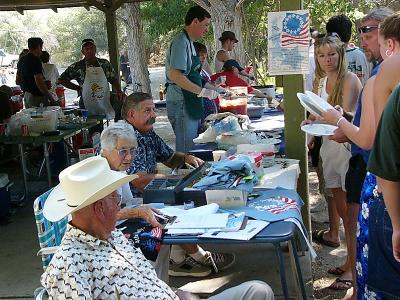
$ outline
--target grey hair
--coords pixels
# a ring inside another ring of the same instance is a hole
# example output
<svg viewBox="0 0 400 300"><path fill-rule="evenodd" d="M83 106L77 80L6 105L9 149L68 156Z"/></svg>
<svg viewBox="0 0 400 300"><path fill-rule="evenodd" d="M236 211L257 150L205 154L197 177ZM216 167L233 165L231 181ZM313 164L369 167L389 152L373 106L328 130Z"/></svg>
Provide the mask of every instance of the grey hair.
<svg viewBox="0 0 400 300"><path fill-rule="evenodd" d="M119 139L123 138L127 139L132 140L136 147L137 145L137 140L136 135L132 126L124 121L119 121L121 122L113 123L104 129L102 133L100 138L101 148L111 152L115 148L117 143Z"/></svg>
<svg viewBox="0 0 400 300"><path fill-rule="evenodd" d="M384 8L379 8L371 10L368 14L361 19L361 23L364 22L372 20L376 20L380 22L381 22L386 18L390 16L394 13L393 10L387 7L382 7Z"/></svg>
<svg viewBox="0 0 400 300"><path fill-rule="evenodd" d="M135 92L127 96L127 97L124 101L121 111L121 114L124 119L126 119L129 111L132 110L136 110L136 112L139 108L140 103L146 100L152 100L152 98L150 94L141 92Z"/></svg>

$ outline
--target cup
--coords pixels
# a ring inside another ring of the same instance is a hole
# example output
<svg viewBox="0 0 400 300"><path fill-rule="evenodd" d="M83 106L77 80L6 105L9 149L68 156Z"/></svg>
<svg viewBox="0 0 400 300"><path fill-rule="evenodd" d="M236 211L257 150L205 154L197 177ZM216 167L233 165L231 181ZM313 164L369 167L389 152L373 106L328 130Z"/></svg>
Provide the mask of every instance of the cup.
<svg viewBox="0 0 400 300"><path fill-rule="evenodd" d="M84 109L81 109L81 111L82 121L85 122L87 121L88 115L89 114L88 110Z"/></svg>
<svg viewBox="0 0 400 300"><path fill-rule="evenodd" d="M215 161L219 161L225 159L226 157L226 151L224 150L216 150L212 151L213 156L213 160Z"/></svg>

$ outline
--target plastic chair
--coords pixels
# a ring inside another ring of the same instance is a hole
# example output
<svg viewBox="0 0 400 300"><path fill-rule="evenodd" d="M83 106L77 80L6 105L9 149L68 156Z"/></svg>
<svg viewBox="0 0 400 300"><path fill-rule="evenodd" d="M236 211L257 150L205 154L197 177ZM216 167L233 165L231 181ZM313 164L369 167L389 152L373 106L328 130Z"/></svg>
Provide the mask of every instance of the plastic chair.
<svg viewBox="0 0 400 300"><path fill-rule="evenodd" d="M49 264L54 253L57 249L60 244L68 223L68 217L66 217L61 220L57 222L51 222L46 219L43 215L43 208L46 201L52 189L49 190L35 199L33 206L38 233L39 244L41 249L39 250L38 255L41 255L42 261L42 266L44 270L46 269ZM45 289L42 286L34 291L34 296L36 300L45 299L43 298L46 294Z"/></svg>

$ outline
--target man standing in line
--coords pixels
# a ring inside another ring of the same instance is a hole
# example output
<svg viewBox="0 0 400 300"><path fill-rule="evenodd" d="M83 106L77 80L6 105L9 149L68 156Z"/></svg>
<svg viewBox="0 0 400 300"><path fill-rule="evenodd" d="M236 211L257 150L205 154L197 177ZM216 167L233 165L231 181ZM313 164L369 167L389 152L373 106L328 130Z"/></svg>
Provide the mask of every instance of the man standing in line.
<svg viewBox="0 0 400 300"><path fill-rule="evenodd" d="M110 92L109 83L111 83L115 92L116 90L118 100L123 101L123 95L118 78L118 77L109 61L96 57L96 46L93 39L83 39L81 46L81 51L84 56L84 58L68 67L61 75L59 79L59 83L72 90L76 90L81 97L79 104L81 108L86 108L90 114L97 115L106 115L107 119L112 119L116 115L110 103ZM72 83L71 80L76 80L79 84Z"/></svg>
<svg viewBox="0 0 400 300"><path fill-rule="evenodd" d="M21 87L24 92L24 100L26 108L34 107L38 107L42 104L44 106L53 105L57 103L57 101L47 88L43 74L42 63L39 56L42 54L43 40L37 37L28 38L28 44L29 52L19 60L17 67L16 83L21 86Z"/></svg>
<svg viewBox="0 0 400 300"><path fill-rule="evenodd" d="M185 153L189 151L193 148L193 139L197 137L197 130L204 111L202 97L214 99L218 96L217 92L213 90L202 88L202 83L200 74L201 68L201 63L192 42L202 37L208 32L211 16L206 10L199 6L194 6L189 9L185 18L185 29L173 39L166 55L166 64L167 98L167 110L168 118L173 128L176 138L176 150Z"/></svg>

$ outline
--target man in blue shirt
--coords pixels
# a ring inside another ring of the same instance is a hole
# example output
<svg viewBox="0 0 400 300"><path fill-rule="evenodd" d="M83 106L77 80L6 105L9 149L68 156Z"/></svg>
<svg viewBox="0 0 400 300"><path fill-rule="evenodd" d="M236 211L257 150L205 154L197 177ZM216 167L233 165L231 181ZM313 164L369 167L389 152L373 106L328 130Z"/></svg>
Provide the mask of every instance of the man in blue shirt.
<svg viewBox="0 0 400 300"><path fill-rule="evenodd" d="M201 68L201 63L193 44L193 41L202 37L207 33L211 17L209 13L200 6L194 6L189 9L185 18L185 28L182 32L175 36L167 50L165 68L166 72L167 90L166 97L168 118L173 128L176 138L176 151L187 152L193 149L193 139L197 137L197 132L200 121L203 115L203 104L202 97L214 99L218 96L217 92L209 89L203 88L200 74Z"/></svg>
<svg viewBox="0 0 400 300"><path fill-rule="evenodd" d="M174 152L153 130L153 126L156 116L154 111L155 107L152 98L149 94L137 92L132 94L126 98L122 108L122 116L126 122L133 126L137 139L137 148L135 156L128 171L129 174L135 174L139 176L131 182L133 195L140 196L144 188L153 178L166 176L161 174L156 174L157 161L171 168L183 167L186 163L196 167L205 162L198 158L178 151ZM227 269L234 264L235 256L230 253L218 253L206 251L197 245L173 245L171 250L169 275L174 276L186 276L201 277L209 275L213 268L215 271Z"/></svg>

